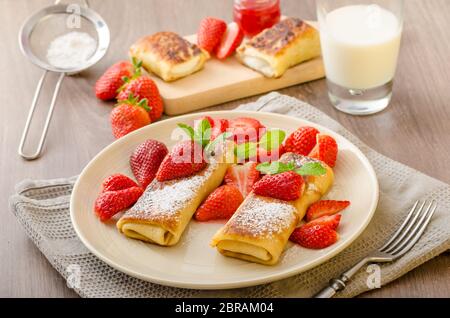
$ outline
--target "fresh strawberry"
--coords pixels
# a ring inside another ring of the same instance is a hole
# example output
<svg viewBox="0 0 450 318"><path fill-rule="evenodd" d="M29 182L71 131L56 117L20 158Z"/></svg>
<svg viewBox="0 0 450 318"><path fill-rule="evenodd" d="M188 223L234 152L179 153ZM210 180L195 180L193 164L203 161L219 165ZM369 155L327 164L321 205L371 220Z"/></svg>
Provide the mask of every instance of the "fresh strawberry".
<svg viewBox="0 0 450 318"><path fill-rule="evenodd" d="M130 96L128 100L121 101L112 111L110 115L110 121L112 128L113 135L118 139L127 134L135 130L147 125L151 123L150 117L147 111L146 99L143 99L137 104L136 99Z"/></svg>
<svg viewBox="0 0 450 318"><path fill-rule="evenodd" d="M330 136L322 134L317 134L317 143L308 156L319 160L325 163L330 167L334 167L336 163L338 152L338 147L337 143L334 138Z"/></svg>
<svg viewBox="0 0 450 318"><path fill-rule="evenodd" d="M207 17L202 20L197 34L197 41L199 46L204 49L210 53L212 53L215 49L220 43L227 29L227 25L225 21L215 18L211 17Z"/></svg>
<svg viewBox="0 0 450 318"><path fill-rule="evenodd" d="M258 141L260 137L264 134L265 128L259 121L253 118L246 117L234 118L236 119L229 120L229 126L227 131L233 134L234 141L240 144L246 142L254 142Z"/></svg>
<svg viewBox="0 0 450 318"><path fill-rule="evenodd" d="M161 163L165 157L168 153L167 147L162 143L158 141L149 139L141 144L135 149L130 157L130 162L131 170L141 186L145 189L154 179Z"/></svg>
<svg viewBox="0 0 450 318"><path fill-rule="evenodd" d="M292 201L298 199L302 195L304 188L304 180L302 176L293 171L285 172L273 175L266 175L260 180L254 184L253 189L254 193L261 196L270 197L282 200L288 201Z"/></svg>
<svg viewBox="0 0 450 318"><path fill-rule="evenodd" d="M229 121L226 119L215 119L212 127L210 140L212 141L220 135L225 132L226 132L229 126Z"/></svg>
<svg viewBox="0 0 450 318"><path fill-rule="evenodd" d="M336 215L323 216L319 218L313 220L309 222L306 223L310 224L314 224L318 225L327 226L334 230L336 230L339 225L341 219L341 215L339 214L334 214Z"/></svg>
<svg viewBox="0 0 450 318"><path fill-rule="evenodd" d="M350 201L343 201L327 200L323 200L315 203L310 206L307 211L306 216L306 221L311 221L320 217L333 215L345 209L350 205Z"/></svg>
<svg viewBox="0 0 450 318"><path fill-rule="evenodd" d="M235 212L243 201L243 197L240 191L236 187L228 185L223 185L218 188L210 194L207 198L197 210L194 216L197 221L206 221L220 219L229 219Z"/></svg>
<svg viewBox="0 0 450 318"><path fill-rule="evenodd" d="M224 59L230 56L234 53L236 49L241 43L244 37L244 34L242 30L236 22L233 22L229 24L225 34L223 36L221 42L218 47L216 53L217 58Z"/></svg>
<svg viewBox="0 0 450 318"><path fill-rule="evenodd" d="M300 245L306 248L313 249L320 249L325 248L333 244L338 240L339 236L337 232L329 225L311 222L305 224L298 228L294 230L290 237L291 241Z"/></svg>
<svg viewBox="0 0 450 318"><path fill-rule="evenodd" d="M316 137L319 133L319 131L312 127L305 126L298 129L290 135L288 137L285 142L285 152L291 152L306 156L309 154L316 144Z"/></svg>
<svg viewBox="0 0 450 318"><path fill-rule="evenodd" d="M147 99L147 104L149 107L149 114L152 122L156 121L162 116L163 110L163 102L161 97L157 86L153 80L147 76L142 75L135 78L127 79L126 78L126 82L121 89L117 97L119 101L128 99L129 95L131 94L137 98L138 100Z"/></svg>
<svg viewBox="0 0 450 318"><path fill-rule="evenodd" d="M127 176L126 176L122 174L115 174L108 177L103 181L102 186L102 192L113 191L121 190L133 187L137 187L138 186L135 181L134 181Z"/></svg>
<svg viewBox="0 0 450 318"><path fill-rule="evenodd" d="M94 208L95 212L101 221L105 221L109 219L118 213L126 209L135 203L143 193L143 189L137 186L115 191L110 191L102 192L96 199Z"/></svg>
<svg viewBox="0 0 450 318"><path fill-rule="evenodd" d="M225 173L224 182L225 184L236 187L242 194L245 198L252 190L253 185L260 179L260 172L256 169L257 163L253 162L249 162L242 165L233 165L229 167L226 174Z"/></svg>
<svg viewBox="0 0 450 318"><path fill-rule="evenodd" d="M105 72L97 81L95 85L95 93L97 97L102 100L110 100L115 98L117 94L118 89L124 84L124 77L131 77L133 74L133 64L128 61L120 61L108 68Z"/></svg>
<svg viewBox="0 0 450 318"><path fill-rule="evenodd" d="M191 140L182 141L175 145L168 155L163 160L157 172L156 177L157 181L164 181L184 177L189 176L205 168L207 164L204 159L202 146Z"/></svg>

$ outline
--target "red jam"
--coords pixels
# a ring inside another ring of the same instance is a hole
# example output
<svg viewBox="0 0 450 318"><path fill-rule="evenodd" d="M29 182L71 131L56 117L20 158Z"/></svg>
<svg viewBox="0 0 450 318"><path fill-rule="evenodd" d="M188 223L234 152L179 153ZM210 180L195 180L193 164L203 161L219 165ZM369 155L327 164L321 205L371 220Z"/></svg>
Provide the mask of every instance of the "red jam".
<svg viewBox="0 0 450 318"><path fill-rule="evenodd" d="M235 0L234 7L234 21L239 24L244 33L247 37L251 37L270 27L279 22L281 14L280 9L280 0Z"/></svg>

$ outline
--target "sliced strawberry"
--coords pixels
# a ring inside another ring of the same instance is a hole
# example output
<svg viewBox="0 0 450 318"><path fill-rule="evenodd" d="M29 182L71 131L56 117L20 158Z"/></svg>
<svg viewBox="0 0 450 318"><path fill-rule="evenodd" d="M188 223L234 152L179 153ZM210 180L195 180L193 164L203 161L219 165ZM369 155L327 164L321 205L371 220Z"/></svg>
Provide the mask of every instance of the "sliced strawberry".
<svg viewBox="0 0 450 318"><path fill-rule="evenodd" d="M229 219L235 212L243 201L243 197L240 191L236 187L228 185L223 185L218 188L207 197L207 198L197 210L194 216L197 221L206 221L220 219Z"/></svg>
<svg viewBox="0 0 450 318"><path fill-rule="evenodd" d="M278 161L282 155L286 152L284 146L280 144L279 148L274 150L268 151L262 147L258 147L257 152L257 157L258 155L257 161L260 163Z"/></svg>
<svg viewBox="0 0 450 318"><path fill-rule="evenodd" d="M227 131L233 134L234 141L239 144L246 142L254 142L258 141L260 137L264 134L265 130L265 126L263 125L257 120L253 118L243 117L239 117L241 118L236 118L229 121L229 126Z"/></svg>
<svg viewBox="0 0 450 318"><path fill-rule="evenodd" d="M305 126L306 127L301 127L294 132L290 135L288 137L285 142L285 152L291 152L306 156L309 154L316 144L316 137L319 133L319 131L313 127Z"/></svg>
<svg viewBox="0 0 450 318"><path fill-rule="evenodd" d="M260 179L260 172L256 169L257 163L253 162L249 162L242 165L233 165L229 167L225 176L224 179L225 184L234 186L239 189L243 196L245 198L252 190L253 185Z"/></svg>
<svg viewBox="0 0 450 318"><path fill-rule="evenodd" d="M178 143L163 160L157 172L156 177L157 181L164 181L189 176L204 169L207 164L204 159L202 146L191 140L186 140Z"/></svg>
<svg viewBox="0 0 450 318"><path fill-rule="evenodd" d="M327 247L333 244L338 240L339 236L337 232L329 225L318 224L313 222L305 224L298 228L294 230L290 237L291 241L300 245L306 248L313 249L322 249Z"/></svg>
<svg viewBox="0 0 450 318"><path fill-rule="evenodd" d="M96 199L94 208L95 212L101 221L107 221L116 214L128 208L136 202L143 193L143 189L139 187L133 187L129 188L115 191L110 191L102 192Z"/></svg>
<svg viewBox="0 0 450 318"><path fill-rule="evenodd" d="M133 152L130 157L130 166L133 173L139 183L144 189L152 182L155 177L161 163L165 157L168 153L167 147L162 143L158 141L149 139L139 145Z"/></svg>
<svg viewBox="0 0 450 318"><path fill-rule="evenodd" d="M244 33L236 22L233 22L229 24L226 32L222 39L222 40L217 49L216 56L220 59L224 59L233 54L238 46L240 45L244 37Z"/></svg>
<svg viewBox="0 0 450 318"><path fill-rule="evenodd" d="M316 224L324 226L327 226L334 230L336 230L339 225L341 218L341 214L336 214L328 216L323 216L319 218L313 220L309 222L306 223L310 224Z"/></svg>
<svg viewBox="0 0 450 318"><path fill-rule="evenodd" d="M102 192L111 191L116 191L138 186L135 181L134 181L127 176L126 176L122 174L115 174L108 177L103 181L102 186Z"/></svg>
<svg viewBox="0 0 450 318"><path fill-rule="evenodd" d="M306 221L311 221L320 218L320 217L333 215L345 209L350 205L350 201L343 201L327 200L323 200L315 203L310 206L307 211L306 216Z"/></svg>
<svg viewBox="0 0 450 318"><path fill-rule="evenodd" d="M210 17L206 17L201 21L199 29L197 33L197 42L200 47L204 49L210 53L212 53L220 43L227 29L227 25L225 21L216 18Z"/></svg>
<svg viewBox="0 0 450 318"><path fill-rule="evenodd" d="M229 121L226 119L215 119L212 128L211 132L211 136L210 140L212 141L213 140L223 133L226 132L229 126Z"/></svg>
<svg viewBox="0 0 450 318"><path fill-rule="evenodd" d="M325 163L331 167L334 167L336 163L338 152L338 147L337 143L334 138L330 136L322 134L317 134L317 143L308 156L319 160Z"/></svg>
<svg viewBox="0 0 450 318"><path fill-rule="evenodd" d="M278 174L272 175L266 175L260 180L254 184L253 189L254 193L261 196L270 197L282 200L288 201L292 201L300 198L304 190L304 180L302 176L293 171L289 171Z"/></svg>

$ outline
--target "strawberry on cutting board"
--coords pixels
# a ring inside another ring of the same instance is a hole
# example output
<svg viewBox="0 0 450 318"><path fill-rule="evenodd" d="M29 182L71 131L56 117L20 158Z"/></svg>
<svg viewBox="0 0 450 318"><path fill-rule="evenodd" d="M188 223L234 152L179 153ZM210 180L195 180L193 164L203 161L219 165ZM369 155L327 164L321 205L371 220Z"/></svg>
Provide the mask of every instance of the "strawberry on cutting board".
<svg viewBox="0 0 450 318"><path fill-rule="evenodd" d="M130 157L130 162L131 170L141 186L145 189L154 179L161 163L165 157L168 153L168 149L163 143L156 140L149 139L139 145L133 152Z"/></svg>
<svg viewBox="0 0 450 318"><path fill-rule="evenodd" d="M120 61L109 67L101 77L97 81L94 88L96 97L102 100L111 100L116 98L117 92L120 87L124 84L124 77L133 77L134 68L132 63L128 61Z"/></svg>
<svg viewBox="0 0 450 318"><path fill-rule="evenodd" d="M236 187L228 185L223 185L218 188L210 194L207 198L197 210L194 217L197 221L205 221L221 219L229 219L235 212L243 201L244 199L240 191Z"/></svg>
<svg viewBox="0 0 450 318"><path fill-rule="evenodd" d="M116 214L128 208L134 204L139 198L143 194L143 189L139 187L132 187L120 190L102 192L96 199L94 208L95 212L101 221L107 221Z"/></svg>
<svg viewBox="0 0 450 318"><path fill-rule="evenodd" d="M227 26L226 22L220 19L212 17L206 17L201 21L197 35L197 42L199 46L204 49L210 53L214 53L213 52L221 42L223 36L227 30Z"/></svg>
<svg viewBox="0 0 450 318"><path fill-rule="evenodd" d="M131 94L139 100L146 99L147 101L148 110L152 123L160 118L161 118L164 109L163 106L163 101L161 97L157 86L155 82L149 77L144 75L139 76L134 78L125 79L125 84L121 88L119 93L117 96L117 100L120 101L127 100Z"/></svg>
<svg viewBox="0 0 450 318"><path fill-rule="evenodd" d="M207 164L204 159L202 146L192 140L185 140L187 141L182 141L175 145L162 162L156 174L156 178L159 182L175 179L192 175L199 171L203 170Z"/></svg>
<svg viewBox="0 0 450 318"><path fill-rule="evenodd" d="M224 178L224 184L236 187L240 191L244 198L249 194L252 190L253 185L260 179L260 172L256 169L257 163L253 162L249 162L241 165L240 164L236 164L229 167Z"/></svg>
<svg viewBox="0 0 450 318"><path fill-rule="evenodd" d="M331 216L326 216L307 223L294 230L290 237L291 241L300 245L303 247L311 249L322 249L332 245L339 239L339 234L335 231L339 224L341 216L339 214Z"/></svg>
<svg viewBox="0 0 450 318"><path fill-rule="evenodd" d="M223 37L216 51L216 55L218 59L224 59L232 55L241 43L244 37L244 34L242 30L236 22L233 22L228 25L226 32Z"/></svg>
<svg viewBox="0 0 450 318"><path fill-rule="evenodd" d="M311 205L308 209L306 215L306 221L308 222L321 217L326 216L330 216L335 214L345 209L350 205L350 201L323 200L321 200Z"/></svg>
<svg viewBox="0 0 450 318"><path fill-rule="evenodd" d="M147 111L148 110L147 101L148 100L144 99L137 103L137 99L130 96L129 99L121 101L119 103L112 111L110 115L110 121L114 137L117 139L122 137L133 131L145 126L151 123L150 117Z"/></svg>

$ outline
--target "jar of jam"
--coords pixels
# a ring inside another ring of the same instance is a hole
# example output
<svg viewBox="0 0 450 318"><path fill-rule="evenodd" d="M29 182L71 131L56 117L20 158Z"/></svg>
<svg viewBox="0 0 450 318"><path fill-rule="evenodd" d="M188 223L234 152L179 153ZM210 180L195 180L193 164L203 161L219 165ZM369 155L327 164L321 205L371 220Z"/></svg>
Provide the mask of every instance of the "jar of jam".
<svg viewBox="0 0 450 318"><path fill-rule="evenodd" d="M252 37L265 29L270 27L279 22L281 14L280 5L280 0L234 0L234 20L241 28L247 37Z"/></svg>

